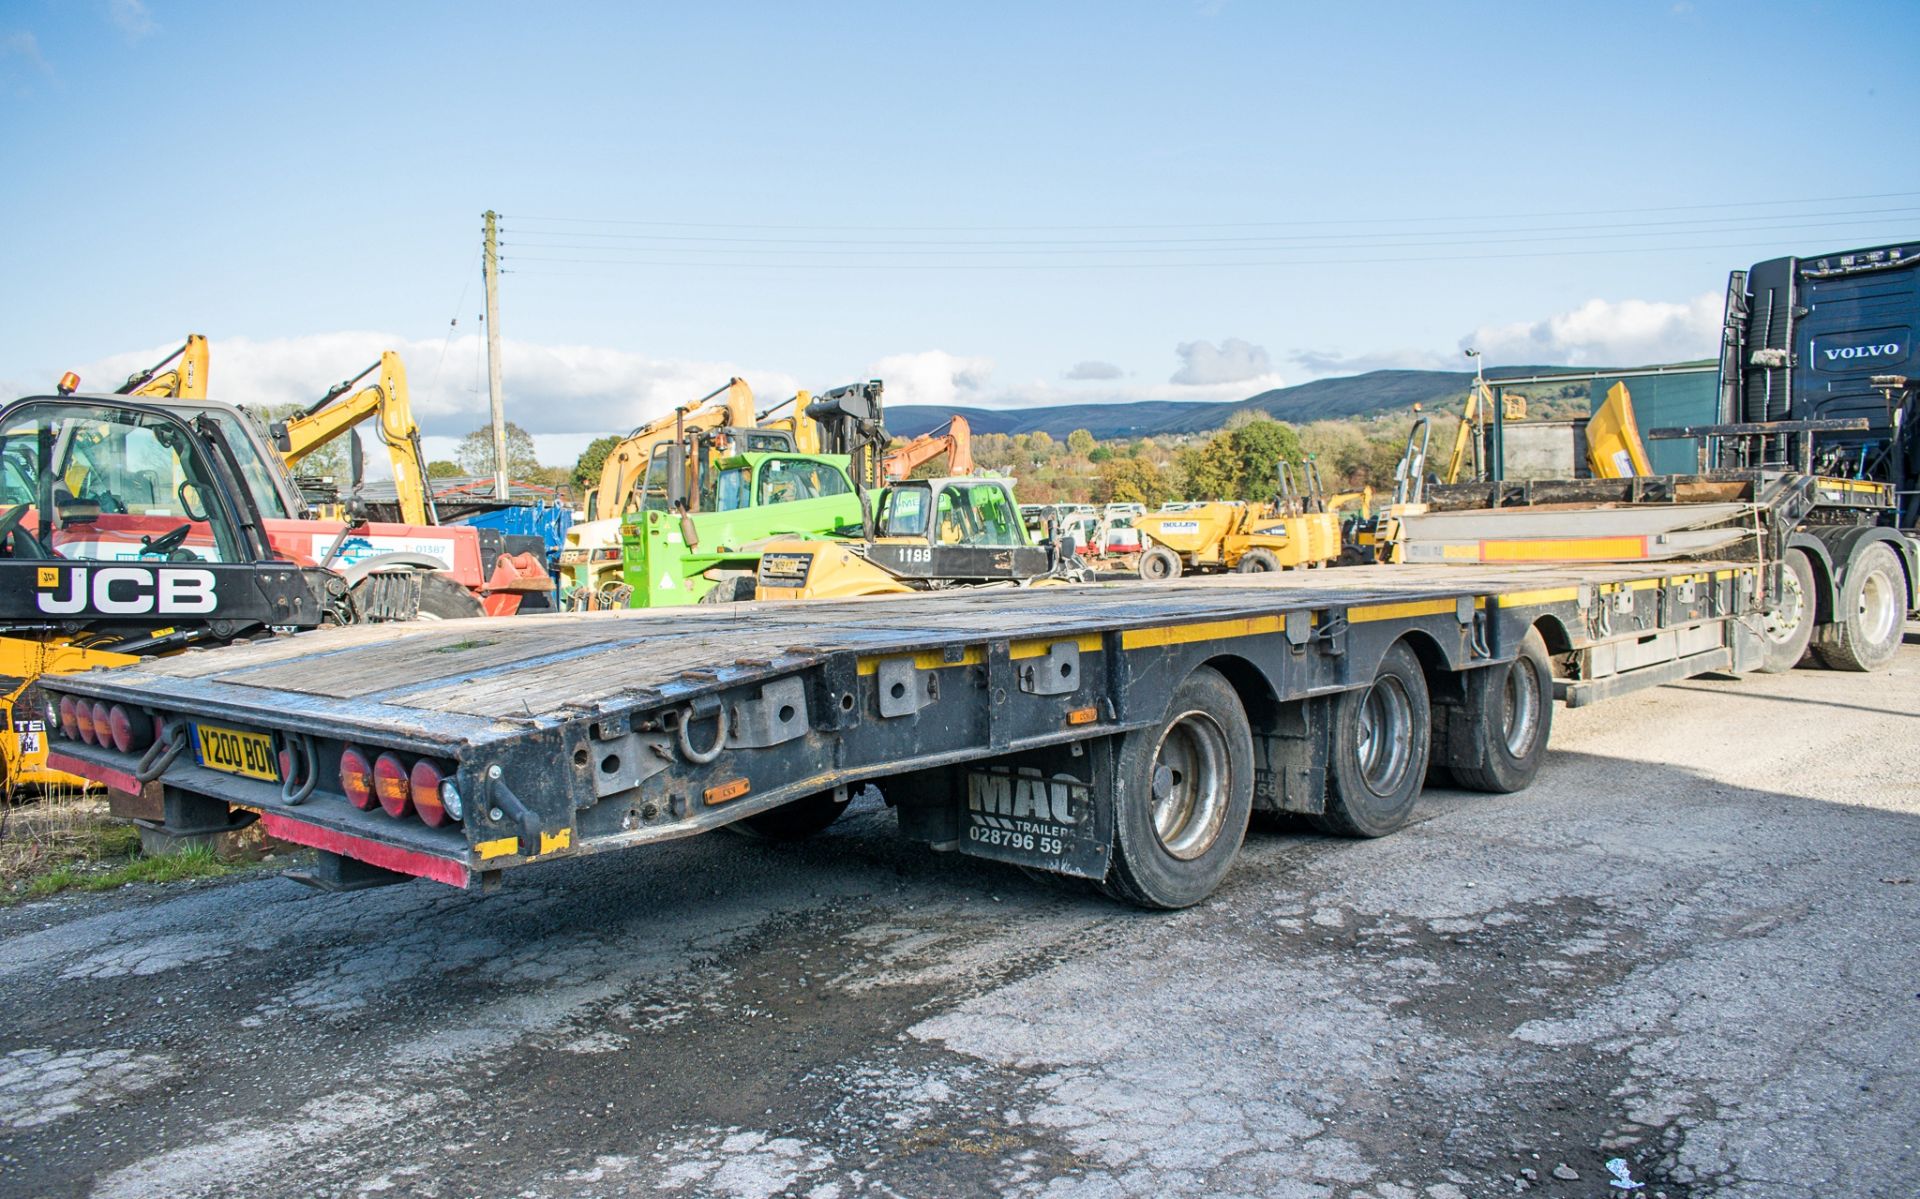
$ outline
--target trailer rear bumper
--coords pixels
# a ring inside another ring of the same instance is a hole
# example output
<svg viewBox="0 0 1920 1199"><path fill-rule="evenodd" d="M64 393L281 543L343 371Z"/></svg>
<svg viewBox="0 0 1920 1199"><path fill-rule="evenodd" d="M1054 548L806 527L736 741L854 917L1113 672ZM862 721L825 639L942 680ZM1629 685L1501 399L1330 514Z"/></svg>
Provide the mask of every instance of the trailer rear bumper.
<svg viewBox="0 0 1920 1199"><path fill-rule="evenodd" d="M481 877L463 837L456 834L441 835L420 825L412 827L343 806L316 803L311 808L262 803L250 790L261 785L182 763L168 772L167 784L186 788L258 815L264 832L281 840L334 854L398 873L464 888L474 885ZM93 746L61 741L49 754L49 764L58 769L125 795L139 795L146 789L122 760L131 757Z"/></svg>

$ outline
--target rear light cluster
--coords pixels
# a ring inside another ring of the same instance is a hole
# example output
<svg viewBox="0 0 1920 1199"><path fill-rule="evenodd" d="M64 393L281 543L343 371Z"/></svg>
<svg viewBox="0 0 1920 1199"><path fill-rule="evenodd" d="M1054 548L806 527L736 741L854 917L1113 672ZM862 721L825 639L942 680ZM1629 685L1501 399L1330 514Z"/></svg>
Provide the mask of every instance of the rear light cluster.
<svg viewBox="0 0 1920 1199"><path fill-rule="evenodd" d="M68 738L125 752L143 752L155 742L155 720L146 710L122 704L111 704L63 695L57 702L56 710L60 732Z"/></svg>
<svg viewBox="0 0 1920 1199"><path fill-rule="evenodd" d="M386 751L371 759L360 748L348 747L340 758L340 781L343 794L353 806L366 811L378 806L396 820L414 814L430 827L438 827L463 818L463 803L451 777L430 759L419 759L409 767L400 755Z"/></svg>

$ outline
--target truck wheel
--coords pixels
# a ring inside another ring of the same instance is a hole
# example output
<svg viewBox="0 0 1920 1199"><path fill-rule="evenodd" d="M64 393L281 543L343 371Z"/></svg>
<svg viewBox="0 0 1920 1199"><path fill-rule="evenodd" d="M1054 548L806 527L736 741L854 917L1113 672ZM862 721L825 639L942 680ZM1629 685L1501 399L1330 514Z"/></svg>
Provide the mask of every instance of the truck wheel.
<svg viewBox="0 0 1920 1199"><path fill-rule="evenodd" d="M1248 719L1235 691L1219 673L1205 667L1193 671L1176 689L1165 721L1124 735L1117 758L1115 794L1116 852L1103 888L1113 897L1146 908L1179 909L1198 903L1214 891L1232 865L1245 834L1252 807L1252 741Z"/></svg>
<svg viewBox="0 0 1920 1199"><path fill-rule="evenodd" d="M1787 552L1783 560L1783 588L1778 604L1763 617L1764 661L1758 669L1765 673L1780 673L1793 669L1805 656L1815 625L1815 580L1810 560L1804 551L1795 549Z"/></svg>
<svg viewBox="0 0 1920 1199"><path fill-rule="evenodd" d="M1141 578L1148 581L1164 581L1178 578L1182 572L1182 564L1179 556L1166 547L1155 546L1144 552L1140 560L1138 571Z"/></svg>
<svg viewBox="0 0 1920 1199"><path fill-rule="evenodd" d="M846 811L849 802L836 799L836 791L828 790L752 815L725 827L751 839L783 843L804 840L826 829Z"/></svg>
<svg viewBox="0 0 1920 1199"><path fill-rule="evenodd" d="M1815 646L1816 656L1830 669L1859 672L1877 671L1890 663L1901 641L1906 591L1904 573L1892 549L1878 542L1865 546L1847 572L1836 605L1836 620L1828 636Z"/></svg>
<svg viewBox="0 0 1920 1199"><path fill-rule="evenodd" d="M418 618L425 620L446 620L485 616L485 611L480 600L470 591L448 575L442 573L431 572L422 574Z"/></svg>
<svg viewBox="0 0 1920 1199"><path fill-rule="evenodd" d="M1316 822L1326 831L1349 836L1378 838L1404 826L1423 786L1431 745L1430 699L1424 675L1413 651L1402 641L1386 654L1370 686L1341 693L1331 703L1332 730L1326 807Z"/></svg>
<svg viewBox="0 0 1920 1199"><path fill-rule="evenodd" d="M1276 555L1270 550L1258 548L1248 550L1242 557L1234 569L1239 573L1263 573L1281 570L1280 564Z"/></svg>
<svg viewBox="0 0 1920 1199"><path fill-rule="evenodd" d="M1448 713L1443 744L1435 747L1435 757L1446 761L1456 784L1468 789L1492 793L1512 793L1529 787L1540 770L1551 731L1553 690L1551 663L1545 642L1538 630L1529 630L1513 662L1464 672L1461 677L1465 692L1465 705Z"/></svg>

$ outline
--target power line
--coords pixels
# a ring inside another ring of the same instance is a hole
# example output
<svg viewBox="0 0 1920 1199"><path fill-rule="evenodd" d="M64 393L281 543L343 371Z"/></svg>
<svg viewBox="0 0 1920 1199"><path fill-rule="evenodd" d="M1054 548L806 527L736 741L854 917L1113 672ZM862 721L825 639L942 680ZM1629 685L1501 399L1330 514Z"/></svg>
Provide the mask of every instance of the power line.
<svg viewBox="0 0 1920 1199"><path fill-rule="evenodd" d="M1177 262L1099 263L865 263L726 262L662 259L625 259L516 256L518 262L570 263L614 267L634 266L826 271L950 270L1021 271L1141 270L1325 266L1507 260L1515 259L1687 252L1704 250L1766 248L1771 244L1765 240L1700 244L1521 251L1509 253L1465 255L1385 256L1364 258ZM592 272L549 272L539 270L518 272L528 276L569 274L589 278Z"/></svg>
<svg viewBox="0 0 1920 1199"><path fill-rule="evenodd" d="M1410 235L1403 231L1222 237L1055 239L992 240L828 238L757 238L591 232L579 230L539 230L506 226L503 231L534 237L759 246L763 245L990 248L994 247L1129 246L1239 244L1281 241L1341 241ZM1566 232L1573 236L1604 235L1593 231L1632 230L1611 236L1635 236L1642 232L1654 234L1660 226L1694 226L1673 230L1677 233L1742 232L1752 228L1781 229L1815 227L1806 225L1753 225L1749 222L1806 217L1828 218L1895 215L1920 213L1920 206L1895 207L1646 222L1422 231L1417 236L1482 237L1493 234ZM596 247L529 241L521 244L587 249ZM1729 225L1745 222L1745 228L1712 229L1700 226ZM1569 237L1539 240L1573 240Z"/></svg>
<svg viewBox="0 0 1920 1199"><path fill-rule="evenodd" d="M979 232L1014 231L1117 231L1128 230L1264 228L1311 226L1406 223L1457 220L1522 220L1585 216L1601 216L1854 202L1887 199L1907 199L1920 195L1920 191L1893 192L1776 200L1747 200L1702 204L1455 216L1316 219L1278 221L1202 222L1114 224L888 225L870 224L788 224L667 221L615 218L506 216L502 219L564 224L626 225L669 228L810 231L856 230L860 231Z"/></svg>
<svg viewBox="0 0 1920 1199"><path fill-rule="evenodd" d="M824 259L887 256L905 258L1063 256L1110 254L1233 254L1250 250L1313 251L1318 250L1435 248L1601 241L1647 237L1676 237L1876 226L1882 221L1857 219L1789 223L1729 229L1687 230L1640 230L1632 232L1534 237L1475 238L1442 241L1428 240L1317 246L1282 244L1280 239L1246 239L1260 244L1217 245L1124 243L1071 246L1035 244L1018 249L1000 249L988 244L969 248L819 248L667 246L604 246L566 242L502 243L536 249L592 252L608 261L624 261L616 254L671 253L686 255L814 255ZM513 261L535 260L527 256L509 253L502 258Z"/></svg>

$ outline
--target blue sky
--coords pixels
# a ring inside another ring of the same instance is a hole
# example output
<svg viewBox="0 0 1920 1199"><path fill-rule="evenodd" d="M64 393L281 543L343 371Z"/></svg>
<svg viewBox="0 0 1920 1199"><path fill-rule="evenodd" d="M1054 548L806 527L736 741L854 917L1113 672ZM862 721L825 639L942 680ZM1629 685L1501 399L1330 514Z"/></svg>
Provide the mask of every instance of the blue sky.
<svg viewBox="0 0 1920 1199"><path fill-rule="evenodd" d="M427 432L447 437L479 422L479 212L504 213L508 409L553 456L743 373L765 397L882 372L894 402L985 403L1227 397L1369 365L1458 365L1463 342L1482 343L1491 362L1635 361L1709 354L1727 269L1764 257L1920 238L1920 167L1907 148L1920 82L1866 55L1920 36L1920 5L1759 3L860 5L224 5L125 0L10 0L0 7L0 154L13 169L0 201L0 381L11 395L83 365L97 384L192 330L211 335L215 392L244 402L312 396L394 344L406 354Z"/></svg>

